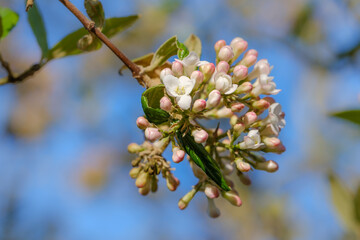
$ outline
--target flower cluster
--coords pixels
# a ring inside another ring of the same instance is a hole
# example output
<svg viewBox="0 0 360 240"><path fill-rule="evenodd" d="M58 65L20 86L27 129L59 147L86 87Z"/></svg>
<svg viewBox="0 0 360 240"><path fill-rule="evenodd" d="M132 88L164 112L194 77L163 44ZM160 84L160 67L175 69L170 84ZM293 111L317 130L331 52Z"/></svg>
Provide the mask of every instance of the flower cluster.
<svg viewBox="0 0 360 240"><path fill-rule="evenodd" d="M277 95L281 91L275 87L274 77L270 76L272 68L266 59L258 60L258 52L253 49L247 50L248 42L241 38L234 38L228 46L224 40L217 41L214 46L216 54L216 64L200 60L196 52L191 52L182 59L175 59L170 68L163 69L159 76L163 85L162 96L159 101L159 108L168 114L166 121L156 124L147 116L138 118L136 123L139 128L144 130L146 141L141 146L134 143L129 145L129 151L140 155L132 162L133 168L130 172L131 177L135 178L140 193L145 195L151 191L156 191L158 179L157 175L161 173L166 180L168 188L173 191L178 187L179 181L172 173L170 163L163 158L162 154L168 145L172 145L172 161L177 164L181 162L187 153L194 174L199 180L192 190L179 200L178 207L184 210L197 192L204 192L208 200L208 212L211 217L217 217L220 213L213 200L221 196L236 206L241 206L242 202L231 179L234 171L244 185L248 185L252 182L246 173L254 169L275 172L278 168L278 164L274 160L265 160L264 153L268 152L279 153L285 152L285 148L278 137L281 130L285 125L284 114L279 103L268 95ZM221 120L222 126L211 126L209 119L228 119L229 125ZM219 167L219 174L210 174ZM226 185L219 185L223 178ZM227 126L227 130L222 129Z"/></svg>

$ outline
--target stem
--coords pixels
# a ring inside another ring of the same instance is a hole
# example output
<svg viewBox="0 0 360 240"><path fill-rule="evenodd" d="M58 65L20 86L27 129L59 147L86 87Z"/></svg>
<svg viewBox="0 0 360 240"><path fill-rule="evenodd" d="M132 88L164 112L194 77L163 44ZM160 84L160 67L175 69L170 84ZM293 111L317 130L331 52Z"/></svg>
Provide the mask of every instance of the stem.
<svg viewBox="0 0 360 240"><path fill-rule="evenodd" d="M145 87L144 79L143 81L140 67L135 64L112 43L95 25L93 21L89 20L79 9L68 0L59 0L68 10L74 14L83 25L85 29L94 34L117 56L126 66L132 73L133 77L138 80L139 84L140 84Z"/></svg>

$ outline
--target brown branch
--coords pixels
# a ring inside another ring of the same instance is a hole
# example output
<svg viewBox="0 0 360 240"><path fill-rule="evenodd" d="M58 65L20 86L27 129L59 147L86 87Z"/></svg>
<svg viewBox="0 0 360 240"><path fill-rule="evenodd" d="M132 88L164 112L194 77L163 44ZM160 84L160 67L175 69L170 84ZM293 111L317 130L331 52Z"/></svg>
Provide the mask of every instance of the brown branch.
<svg viewBox="0 0 360 240"><path fill-rule="evenodd" d="M132 73L133 77L138 80L139 84L140 84L145 87L145 81L143 80L143 76L142 76L140 67L134 63L114 45L95 25L95 23L87 18L79 9L68 0L59 0L68 10L74 14L83 25L85 29L94 34L119 58Z"/></svg>
<svg viewBox="0 0 360 240"><path fill-rule="evenodd" d="M8 73L8 77L11 78L13 78L13 74L8 62L6 62L3 58L1 54L0 55L0 62L2 66L6 71Z"/></svg>

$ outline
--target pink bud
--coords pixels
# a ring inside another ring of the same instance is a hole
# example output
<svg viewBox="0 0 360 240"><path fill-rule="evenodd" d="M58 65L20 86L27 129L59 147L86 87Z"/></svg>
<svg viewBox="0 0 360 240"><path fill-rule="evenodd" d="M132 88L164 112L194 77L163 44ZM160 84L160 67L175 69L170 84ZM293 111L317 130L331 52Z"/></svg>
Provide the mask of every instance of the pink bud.
<svg viewBox="0 0 360 240"><path fill-rule="evenodd" d="M233 56L234 58L234 53L232 48L229 46L225 46L221 48L218 54L218 57L220 61L224 61L228 62L228 61L232 60Z"/></svg>
<svg viewBox="0 0 360 240"><path fill-rule="evenodd" d="M146 139L147 139L152 142L160 138L162 135L157 128L156 128L149 127L145 129L145 135Z"/></svg>
<svg viewBox="0 0 360 240"><path fill-rule="evenodd" d="M216 206L213 199L209 199L208 197L208 210L207 210L210 217L215 218L216 218L220 216L220 211Z"/></svg>
<svg viewBox="0 0 360 240"><path fill-rule="evenodd" d="M240 64L246 66L246 67L250 67L250 66L254 65L257 59L258 58L254 55L249 55L245 57L241 60Z"/></svg>
<svg viewBox="0 0 360 240"><path fill-rule="evenodd" d="M142 117L138 117L136 121L136 125L137 123L138 128L143 129L147 128L150 124L146 118Z"/></svg>
<svg viewBox="0 0 360 240"><path fill-rule="evenodd" d="M229 162L224 162L223 167L224 165L223 170L224 175L229 175L233 172L234 168L234 166Z"/></svg>
<svg viewBox="0 0 360 240"><path fill-rule="evenodd" d="M231 111L234 112L240 112L244 109L245 105L239 102L236 102L232 104L231 107Z"/></svg>
<svg viewBox="0 0 360 240"><path fill-rule="evenodd" d="M242 202L240 198L236 192L234 191L229 191L227 192L223 192L222 196L232 204L232 205L240 207L242 204Z"/></svg>
<svg viewBox="0 0 360 240"><path fill-rule="evenodd" d="M216 117L219 118L230 118L234 113L232 112L230 108L222 107L224 108L219 109L216 114Z"/></svg>
<svg viewBox="0 0 360 240"><path fill-rule="evenodd" d="M236 133L237 136L239 136L245 129L246 128L244 124L242 123L238 123L234 125L233 129L234 133Z"/></svg>
<svg viewBox="0 0 360 240"><path fill-rule="evenodd" d="M176 147L175 148L174 146L173 151L172 159L174 163L178 163L182 161L183 160L185 156L185 152Z"/></svg>
<svg viewBox="0 0 360 240"><path fill-rule="evenodd" d="M179 180L174 176L172 175L174 174L169 173L166 178L166 180L167 186L170 191L175 191L177 188L179 184Z"/></svg>
<svg viewBox="0 0 360 240"><path fill-rule="evenodd" d="M244 185L247 185L245 186L251 185L251 178L250 180L249 176L246 175L241 172L240 171L238 175L240 180Z"/></svg>
<svg viewBox="0 0 360 240"><path fill-rule="evenodd" d="M233 39L230 45L233 49L234 53L234 56L233 61L234 61L247 49L248 45L247 41L246 41L241 38L238 37Z"/></svg>
<svg viewBox="0 0 360 240"><path fill-rule="evenodd" d="M230 67L231 66L227 63L229 62L224 61L220 61L217 65L216 68L217 72L223 72L227 73L229 71Z"/></svg>
<svg viewBox="0 0 360 240"><path fill-rule="evenodd" d="M206 184L204 192L205 192L205 194L208 198L213 199L219 197L220 193L218 189L218 188L213 185L209 184Z"/></svg>
<svg viewBox="0 0 360 240"><path fill-rule="evenodd" d="M170 110L171 112L172 104L169 98L165 96L161 98L160 101L160 108L163 110L169 112Z"/></svg>
<svg viewBox="0 0 360 240"><path fill-rule="evenodd" d="M212 75L215 71L215 67L213 63L206 63L208 64L201 65L199 68L199 69L204 75L204 81L208 81L211 77Z"/></svg>
<svg viewBox="0 0 360 240"><path fill-rule="evenodd" d="M170 68L167 68L163 69L160 73L160 77L161 81L166 75L173 75L173 73Z"/></svg>
<svg viewBox="0 0 360 240"><path fill-rule="evenodd" d="M255 122L257 120L257 116L255 112L247 112L244 117L244 122L246 126L248 126Z"/></svg>
<svg viewBox="0 0 360 240"><path fill-rule="evenodd" d="M220 40L216 42L214 46L214 48L217 55L218 53L222 47L224 47L226 44L225 40Z"/></svg>
<svg viewBox="0 0 360 240"><path fill-rule="evenodd" d="M198 99L194 102L193 106L192 110L194 111L192 112L199 112L205 109L206 107L206 101L203 99Z"/></svg>
<svg viewBox="0 0 360 240"><path fill-rule="evenodd" d="M197 89L203 81L204 79L204 74L202 72L198 71L193 71L190 78L195 80L195 85L194 89Z"/></svg>
<svg viewBox="0 0 360 240"><path fill-rule="evenodd" d="M201 129L202 130L194 130L192 133L192 134L194 137L195 142L199 143L203 143L206 142L207 138L208 138L208 134L205 130Z"/></svg>
<svg viewBox="0 0 360 240"><path fill-rule="evenodd" d="M241 80L245 79L247 76L248 72L248 68L246 66L242 65L238 65L234 68L233 75L234 73L233 77L234 83L237 83Z"/></svg>
<svg viewBox="0 0 360 240"><path fill-rule="evenodd" d="M174 75L178 77L183 75L183 67L182 63L178 62L179 61L174 61L172 64L172 71Z"/></svg>
<svg viewBox="0 0 360 240"><path fill-rule="evenodd" d="M269 108L270 104L270 103L263 99L259 99L261 100L255 101L252 103L252 107L255 109L264 110L268 108Z"/></svg>
<svg viewBox="0 0 360 240"><path fill-rule="evenodd" d="M220 102L221 100L221 94L218 90L214 90L210 92L209 95L207 102L207 106L205 107L210 108L216 107Z"/></svg>
<svg viewBox="0 0 360 240"><path fill-rule="evenodd" d="M253 55L257 57L258 57L258 54L257 50L253 49L251 49L247 51L244 56L245 57L249 55Z"/></svg>
<svg viewBox="0 0 360 240"><path fill-rule="evenodd" d="M285 147L279 139L275 137L264 137L263 140L267 148L266 151L270 152L281 153L285 151L286 150Z"/></svg>
<svg viewBox="0 0 360 240"><path fill-rule="evenodd" d="M135 184L138 188L142 188L145 187L145 186L149 180L149 176L148 172L141 171L137 177L135 183Z"/></svg>
<svg viewBox="0 0 360 240"><path fill-rule="evenodd" d="M271 160L264 162L256 162L255 167L255 168L259 170L263 170L269 172L276 172L278 169L279 168L277 163L275 161Z"/></svg>
<svg viewBox="0 0 360 240"><path fill-rule="evenodd" d="M243 83L236 89L235 93L238 94L245 94L251 92L251 91L253 88L252 84L249 82L245 82Z"/></svg>
<svg viewBox="0 0 360 240"><path fill-rule="evenodd" d="M249 163L245 162L241 159L236 159L235 161L237 168L240 172L247 172L251 170L251 167Z"/></svg>

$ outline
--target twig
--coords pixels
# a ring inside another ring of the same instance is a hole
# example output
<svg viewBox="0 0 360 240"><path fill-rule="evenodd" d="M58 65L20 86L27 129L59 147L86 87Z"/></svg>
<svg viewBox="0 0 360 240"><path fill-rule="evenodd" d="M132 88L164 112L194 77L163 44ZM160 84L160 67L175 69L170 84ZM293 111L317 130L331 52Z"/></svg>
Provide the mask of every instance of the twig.
<svg viewBox="0 0 360 240"><path fill-rule="evenodd" d="M91 21L74 5L68 0L59 0L66 8L74 14L83 25L85 29L94 34L117 56L126 66L131 71L134 78L138 80L139 84L140 84L145 87L145 83L142 76L140 67L135 64L112 43L95 25L95 23Z"/></svg>
<svg viewBox="0 0 360 240"><path fill-rule="evenodd" d="M0 61L3 68L5 69L8 74L9 79L10 78L13 78L13 74L8 62L6 62L3 58L1 54L0 55Z"/></svg>

